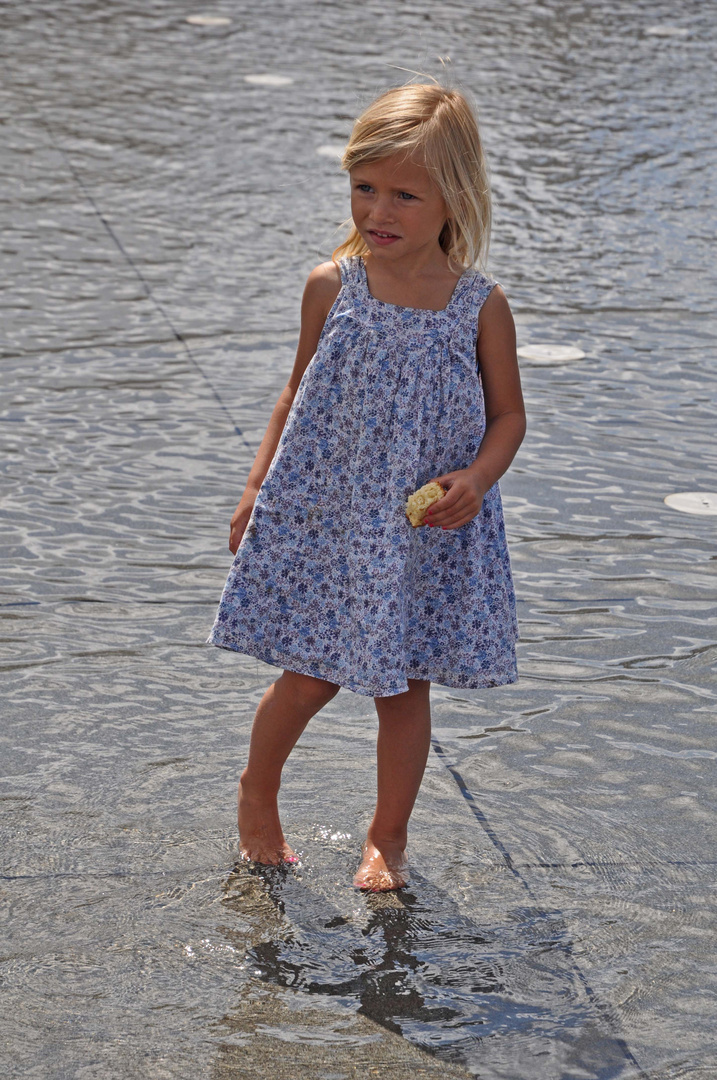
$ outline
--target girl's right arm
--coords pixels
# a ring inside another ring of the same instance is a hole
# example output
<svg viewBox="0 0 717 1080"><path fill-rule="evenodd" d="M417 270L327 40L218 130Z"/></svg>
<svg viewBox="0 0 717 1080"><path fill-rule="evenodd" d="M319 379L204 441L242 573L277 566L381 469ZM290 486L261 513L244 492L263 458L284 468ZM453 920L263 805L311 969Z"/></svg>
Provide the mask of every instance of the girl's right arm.
<svg viewBox="0 0 717 1080"><path fill-rule="evenodd" d="M331 261L317 266L308 277L302 300L301 313L301 327L295 362L291 375L274 408L265 434L250 472L245 490L231 520L229 547L232 554L236 553L247 525L260 487L267 473L275 453L297 390L307 366L315 354L319 339L327 317L340 291L341 283L339 267Z"/></svg>

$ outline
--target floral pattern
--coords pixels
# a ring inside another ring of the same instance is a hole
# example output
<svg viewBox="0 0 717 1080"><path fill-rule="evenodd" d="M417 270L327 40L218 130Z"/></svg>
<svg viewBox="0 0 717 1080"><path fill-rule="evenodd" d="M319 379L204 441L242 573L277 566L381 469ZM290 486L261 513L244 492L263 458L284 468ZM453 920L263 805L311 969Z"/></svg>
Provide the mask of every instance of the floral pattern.
<svg viewBox="0 0 717 1080"><path fill-rule="evenodd" d="M315 356L308 365L227 580L208 642L257 657L272 665L331 681L362 695L389 696L408 690L407 678L426 679L451 687L476 688L516 682L515 642L517 637L514 594L498 484L489 489L478 516L457 530L413 528L404 514L407 496L434 476L468 466L476 457L486 426L483 395L476 359L477 314L495 283L474 269L463 273L446 308L440 311L402 307L377 300L370 293L361 256L341 260L342 287L322 331Z"/></svg>

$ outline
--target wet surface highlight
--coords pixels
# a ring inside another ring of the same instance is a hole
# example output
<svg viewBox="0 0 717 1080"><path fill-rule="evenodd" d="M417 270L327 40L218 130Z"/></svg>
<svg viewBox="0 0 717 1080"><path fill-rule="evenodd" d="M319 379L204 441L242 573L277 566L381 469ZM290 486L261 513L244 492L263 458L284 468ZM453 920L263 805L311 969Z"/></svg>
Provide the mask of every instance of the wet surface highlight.
<svg viewBox="0 0 717 1080"><path fill-rule="evenodd" d="M101 5L9 5L3 33L3 337L0 343L3 503L0 611L4 716L0 789L3 1068L7 1076L198 1077L475 1077L709 1079L717 1067L713 1022L715 983L715 522L664 505L669 492L717 491L713 219L714 101L706 94L717 28L705 5L615 7L552 2L545 7L318 5L308 13L271 2L226 26L193 26L169 3ZM274 672L260 663L203 646L226 572L228 521L292 359L303 278L334 247L334 227L347 213L346 185L335 160L356 110L384 85L444 54L478 100L497 199L491 269L510 295L521 342L575 343L587 354L578 364L524 366L530 433L503 487L521 620L520 684L480 693L434 688L434 744L409 843L412 883L395 896L361 896L350 884L373 803L373 705L343 691L308 728L287 768L281 807L288 839L302 856L297 869L255 873L237 863L234 797L254 709Z"/></svg>

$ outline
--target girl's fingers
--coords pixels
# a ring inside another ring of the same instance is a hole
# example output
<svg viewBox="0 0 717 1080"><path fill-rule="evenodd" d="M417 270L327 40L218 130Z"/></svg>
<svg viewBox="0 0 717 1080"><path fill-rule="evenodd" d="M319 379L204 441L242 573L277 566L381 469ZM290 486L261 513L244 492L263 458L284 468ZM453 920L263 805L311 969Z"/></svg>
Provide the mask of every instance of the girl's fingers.
<svg viewBox="0 0 717 1080"><path fill-rule="evenodd" d="M480 506L469 493L464 493L463 497L457 500L455 504L439 512L435 508L439 506L438 502L428 509L425 520L429 527L437 527L452 528L459 527L474 518L480 510Z"/></svg>
<svg viewBox="0 0 717 1080"><path fill-rule="evenodd" d="M444 509L450 509L457 501L460 498L461 492L452 487L438 500L429 507L430 510L438 511L439 508Z"/></svg>
<svg viewBox="0 0 717 1080"><path fill-rule="evenodd" d="M457 527L471 520L478 513L470 510L464 509L459 512L436 520L427 517L426 522L429 528L448 528Z"/></svg>
<svg viewBox="0 0 717 1080"><path fill-rule="evenodd" d="M477 501L475 488L462 477L454 478L449 474L435 480L443 486L449 485L446 495L429 507L424 520L429 527L452 529L458 528L472 520L480 511L482 501Z"/></svg>
<svg viewBox="0 0 717 1080"><path fill-rule="evenodd" d="M438 523L444 523L444 519L458 511L465 510L471 502L469 493L465 492L456 491L454 498L448 502L450 493L430 506L426 516Z"/></svg>
<svg viewBox="0 0 717 1080"><path fill-rule="evenodd" d="M465 494L465 491L461 485L455 483L446 489L446 493L429 508L432 509L442 506L451 506ZM446 487L445 483L440 486Z"/></svg>
<svg viewBox="0 0 717 1080"><path fill-rule="evenodd" d="M425 520L437 524L444 524L447 516L455 512L456 506L451 506L437 512L433 507L429 508L435 512L431 513L427 513Z"/></svg>

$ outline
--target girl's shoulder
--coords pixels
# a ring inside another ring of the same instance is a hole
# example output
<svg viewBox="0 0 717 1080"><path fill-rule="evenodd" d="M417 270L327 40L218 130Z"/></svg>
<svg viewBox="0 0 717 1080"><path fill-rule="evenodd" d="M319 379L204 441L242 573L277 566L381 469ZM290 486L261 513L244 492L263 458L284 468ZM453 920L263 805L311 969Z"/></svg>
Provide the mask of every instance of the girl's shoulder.
<svg viewBox="0 0 717 1080"><path fill-rule="evenodd" d="M324 319L336 300L340 291L342 283L341 270L334 262L330 261L320 264L314 268L308 276L305 288L302 307L315 309L324 312Z"/></svg>
<svg viewBox="0 0 717 1080"><path fill-rule="evenodd" d="M317 292L323 291L328 292L334 290L337 295L341 285L342 279L341 271L339 265L331 260L317 265L310 273L307 280L307 286Z"/></svg>
<svg viewBox="0 0 717 1080"><path fill-rule="evenodd" d="M482 275L486 285L486 294L479 311L479 327L483 327L488 322L512 320L512 316L508 300L501 284L492 278Z"/></svg>

